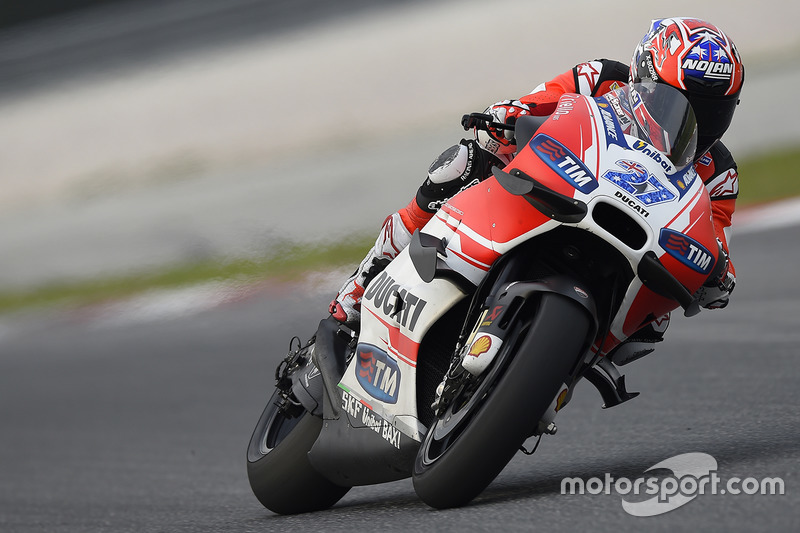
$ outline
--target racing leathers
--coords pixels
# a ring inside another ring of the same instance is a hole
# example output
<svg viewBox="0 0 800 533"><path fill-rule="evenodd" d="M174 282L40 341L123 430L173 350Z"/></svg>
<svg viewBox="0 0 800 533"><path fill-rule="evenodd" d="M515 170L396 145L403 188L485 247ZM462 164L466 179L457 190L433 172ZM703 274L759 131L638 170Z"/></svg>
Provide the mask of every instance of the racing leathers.
<svg viewBox="0 0 800 533"><path fill-rule="evenodd" d="M352 325L357 324L364 288L376 272L408 245L414 231L423 227L446 201L460 191L491 176L491 166L505 166L514 156L516 147L512 131L489 127L488 131L475 129L475 139L466 139L446 150L431 164L427 177L414 198L403 208L386 218L375 244L353 275L346 282L330 305L330 312L337 320ZM514 100L505 100L488 107L484 113L492 116L494 123L512 124L523 115L548 116L555 112L560 98L564 93L576 93L596 98L627 84L630 67L617 61L602 59L583 63L537 87L531 93ZM728 252L729 231L738 191L737 167L729 151L721 142L716 142L706 154L696 160L695 169L706 185L711 201L716 235L726 256ZM662 340L669 321L668 314L641 329L612 354L614 361L624 364L650 352L654 343ZM703 306L709 308L724 307L735 282L735 272L729 260L720 278L703 287L696 295Z"/></svg>

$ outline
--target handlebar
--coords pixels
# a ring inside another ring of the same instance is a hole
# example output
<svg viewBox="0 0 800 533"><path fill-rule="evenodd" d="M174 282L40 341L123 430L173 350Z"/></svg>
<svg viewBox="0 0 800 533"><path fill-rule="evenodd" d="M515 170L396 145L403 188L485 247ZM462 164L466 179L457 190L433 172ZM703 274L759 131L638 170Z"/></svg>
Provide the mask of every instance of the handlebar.
<svg viewBox="0 0 800 533"><path fill-rule="evenodd" d="M465 131L472 128L476 128L487 132L490 127L499 130L505 130L514 131L516 126L512 123L495 122L493 115L482 113L471 113L463 116L462 115L461 124Z"/></svg>

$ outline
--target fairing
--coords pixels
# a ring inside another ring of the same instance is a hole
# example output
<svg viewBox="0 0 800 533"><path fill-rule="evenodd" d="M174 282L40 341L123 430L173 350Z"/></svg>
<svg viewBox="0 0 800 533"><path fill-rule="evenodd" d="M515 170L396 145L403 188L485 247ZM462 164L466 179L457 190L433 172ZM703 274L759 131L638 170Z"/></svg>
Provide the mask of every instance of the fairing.
<svg viewBox="0 0 800 533"><path fill-rule="evenodd" d="M497 259L521 245L536 246L537 238L561 227L588 233L618 250L634 274L644 255L651 251L685 288L692 293L702 285L714 267L718 252L707 191L692 167L679 171L666 155L631 133L630 115L622 111L624 93L617 92L595 99L571 94L563 95L555 112L504 170L507 174L519 170L543 186L586 205L586 214L574 222L559 222L541 211L523 195L507 191L494 176L456 195L440 209L422 231L444 246L438 260L477 287ZM347 424L381 436L385 447L403 446L386 427L398 429L404 436L405 446L413 446L427 431L418 414L416 373L420 344L433 324L465 297L464 285L438 277L427 283L418 275L407 248L368 286L362 305L361 331L356 352L339 384ZM596 352L607 352L649 321L677 307L676 301L649 290L635 274L621 292L618 309L592 348ZM628 239L615 224L620 221L640 239ZM362 406L354 410L353 401Z"/></svg>

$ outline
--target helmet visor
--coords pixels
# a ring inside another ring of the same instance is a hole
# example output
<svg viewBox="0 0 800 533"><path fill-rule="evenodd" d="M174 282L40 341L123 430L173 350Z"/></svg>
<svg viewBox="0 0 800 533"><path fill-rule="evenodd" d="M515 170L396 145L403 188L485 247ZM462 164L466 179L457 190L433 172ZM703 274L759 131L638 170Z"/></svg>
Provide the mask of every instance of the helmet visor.
<svg viewBox="0 0 800 533"><path fill-rule="evenodd" d="M648 81L631 85L629 92L629 102L637 128L636 136L652 145L662 153L671 161L678 171L682 170L693 163L697 144L697 121L691 105L684 95L677 89L665 84Z"/></svg>
<svg viewBox="0 0 800 533"><path fill-rule="evenodd" d="M698 135L697 158L702 157L723 135L730 125L739 100L738 94L730 96L707 96L689 92L688 97L695 112L698 123Z"/></svg>

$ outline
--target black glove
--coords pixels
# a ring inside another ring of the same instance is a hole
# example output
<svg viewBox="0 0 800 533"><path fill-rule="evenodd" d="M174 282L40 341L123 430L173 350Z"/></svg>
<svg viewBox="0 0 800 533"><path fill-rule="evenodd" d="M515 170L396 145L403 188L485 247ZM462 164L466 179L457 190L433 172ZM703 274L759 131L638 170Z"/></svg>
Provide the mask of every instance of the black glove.
<svg viewBox="0 0 800 533"><path fill-rule="evenodd" d="M718 309L726 307L729 302L729 297L735 287L736 281L734 275L730 272L728 255L720 245L720 253L719 260L724 262L720 274L709 280L696 292L694 296L699 302L701 306L707 309Z"/></svg>

